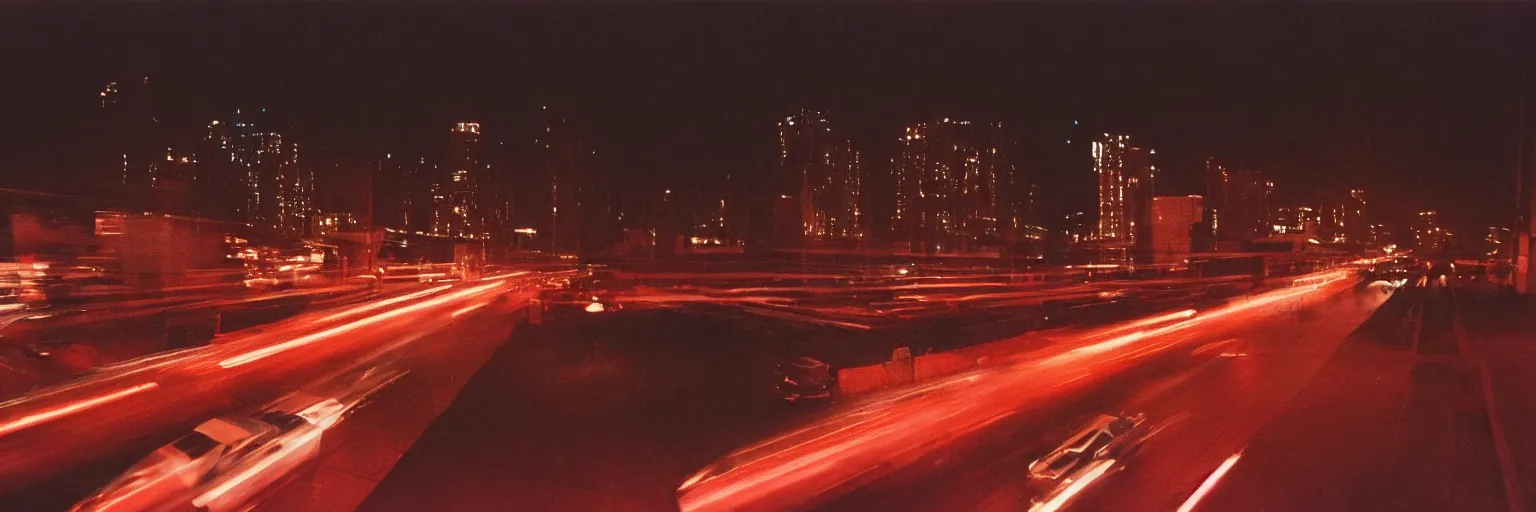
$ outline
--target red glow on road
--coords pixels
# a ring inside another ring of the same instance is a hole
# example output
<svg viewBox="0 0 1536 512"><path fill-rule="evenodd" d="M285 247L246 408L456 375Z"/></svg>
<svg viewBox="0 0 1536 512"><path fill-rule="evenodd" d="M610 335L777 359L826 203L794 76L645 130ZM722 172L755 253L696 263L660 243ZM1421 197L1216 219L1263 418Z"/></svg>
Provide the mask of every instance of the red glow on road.
<svg viewBox="0 0 1536 512"><path fill-rule="evenodd" d="M121 399L130 395L158 388L158 383L151 382L99 396L77 401L47 410L28 415L0 425L0 437L29 427Z"/></svg>
<svg viewBox="0 0 1536 512"><path fill-rule="evenodd" d="M483 303L465 307L453 312L450 316L455 318L473 311L488 305Z"/></svg>
<svg viewBox="0 0 1536 512"><path fill-rule="evenodd" d="M1062 508L1069 501L1106 473L1115 463L1115 459L1107 459L1095 463L1085 470L1081 477L1071 483L1064 489L1049 500L1031 507L1030 512L1054 512Z"/></svg>
<svg viewBox="0 0 1536 512"><path fill-rule="evenodd" d="M1099 334L1108 334L1143 328L1180 320L1184 320L1192 317L1198 312L1193 309L1187 309L1181 311L1155 316L1133 321L1104 330Z"/></svg>
<svg viewBox="0 0 1536 512"><path fill-rule="evenodd" d="M1073 340L1060 340L1055 347L1008 357L982 369L917 384L914 389L901 389L867 399L858 407L814 423L763 445L728 456L730 469L711 472L678 491L681 510L777 510L792 502L806 508L850 491L851 483L879 477L987 424L995 418L1024 409L1123 372L1150 357L1189 342L1195 334L1218 335L1225 330L1240 329L1255 321L1288 311L1268 307L1288 300L1300 307L1343 286L1329 286L1349 280L1349 271L1328 271L1302 277L1294 287L1276 289L1207 311L1181 310L1098 329ZM826 434L807 437L818 430Z"/></svg>
<svg viewBox="0 0 1536 512"><path fill-rule="evenodd" d="M368 317L312 334L269 346L220 361L219 366L227 369L256 361L283 352L388 320L438 306L500 286L500 281L487 284L446 295L391 311Z"/></svg>
<svg viewBox="0 0 1536 512"><path fill-rule="evenodd" d="M1177 510L1177 512L1191 512L1194 508L1217 484L1224 476L1236 463L1241 456L1241 453L1237 453L1226 459L1197 489Z"/></svg>
<svg viewBox="0 0 1536 512"><path fill-rule="evenodd" d="M512 273L487 276L481 278L478 280L485 282L496 282L523 275L528 274L528 271L518 271Z"/></svg>
<svg viewBox="0 0 1536 512"><path fill-rule="evenodd" d="M447 289L451 288L451 285L445 285L401 296L383 300L356 307L327 316L317 320L320 322L326 322L353 315L382 308L391 305L415 299L440 292Z"/></svg>

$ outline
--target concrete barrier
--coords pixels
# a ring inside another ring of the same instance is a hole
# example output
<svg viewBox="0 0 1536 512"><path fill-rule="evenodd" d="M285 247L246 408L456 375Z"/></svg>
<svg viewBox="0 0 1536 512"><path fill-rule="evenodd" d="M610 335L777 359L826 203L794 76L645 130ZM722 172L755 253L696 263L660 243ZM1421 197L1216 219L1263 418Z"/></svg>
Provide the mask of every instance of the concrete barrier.
<svg viewBox="0 0 1536 512"><path fill-rule="evenodd" d="M888 386L888 374L883 364L839 369L837 375L838 393L843 396L874 391Z"/></svg>
<svg viewBox="0 0 1536 512"><path fill-rule="evenodd" d="M919 356L914 359L914 380L919 381L962 372L975 368L977 363L976 359L956 353L939 353Z"/></svg>

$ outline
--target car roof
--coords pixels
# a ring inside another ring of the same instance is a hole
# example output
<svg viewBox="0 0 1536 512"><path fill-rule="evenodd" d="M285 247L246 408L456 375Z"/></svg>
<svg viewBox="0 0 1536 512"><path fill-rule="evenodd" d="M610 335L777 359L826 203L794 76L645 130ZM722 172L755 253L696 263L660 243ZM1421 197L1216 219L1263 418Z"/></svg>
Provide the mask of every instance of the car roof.
<svg viewBox="0 0 1536 512"><path fill-rule="evenodd" d="M204 422L193 430L197 431L222 444L235 445L255 435L259 430L252 425L240 425L223 418L215 418Z"/></svg>

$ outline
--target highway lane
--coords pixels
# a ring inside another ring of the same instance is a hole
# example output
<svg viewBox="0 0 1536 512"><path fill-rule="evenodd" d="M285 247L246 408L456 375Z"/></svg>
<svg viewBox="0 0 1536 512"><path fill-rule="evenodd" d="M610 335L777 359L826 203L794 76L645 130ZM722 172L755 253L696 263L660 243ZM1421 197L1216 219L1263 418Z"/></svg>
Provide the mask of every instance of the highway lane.
<svg viewBox="0 0 1536 512"><path fill-rule="evenodd" d="M1191 351L1170 356L1081 393L1029 411L1028 417L1009 420L961 449L952 449L829 505L825 509L938 510L1021 510L1038 509L1155 511L1338 510L1506 510L1499 471L1472 366L1458 357L1453 334L1454 294L1431 283L1429 288L1408 286L1390 298L1370 290L1339 295L1313 309L1256 322L1238 336L1191 340ZM1053 490L1073 487L1027 477L1029 464L1061 443L1095 414L1144 413L1157 432L1138 452L1123 458L1065 502L1037 505Z"/></svg>
<svg viewBox="0 0 1536 512"><path fill-rule="evenodd" d="M1162 430L1138 453L1093 484L1069 508L1080 510L1174 510L1211 470L1242 447L1248 438L1316 373L1342 341L1386 300L1386 295L1373 291L1339 293L1304 311L1283 306L1235 331L1191 333L1181 347L1124 374L999 422L989 431L929 458L911 468L824 507L828 510L863 509L904 510L1027 510L1055 487L1054 483L1029 479L1028 465L1070 437L1097 414L1146 414L1149 423Z"/></svg>
<svg viewBox="0 0 1536 512"><path fill-rule="evenodd" d="M11 322L0 321L0 386L0 399L7 399L31 389L50 385L100 366L110 365L150 354L201 344L216 333L228 333L281 320L310 311L341 306L384 296L419 285L392 282L376 289L359 280L350 283L274 291L237 290L231 293L201 293L189 291L154 299L97 302L88 304L60 305L15 313Z"/></svg>
<svg viewBox="0 0 1536 512"><path fill-rule="evenodd" d="M1517 510L1518 506L1505 495L1506 488L1518 488L1518 478L1504 481L1477 367L1456 335L1460 293L1433 280L1400 291L1409 308L1404 317L1412 328L1409 336L1399 341L1378 335L1351 338L1308 387L1253 438L1242 459L1200 505L1202 510L1241 510L1286 506L1311 510L1363 510L1480 511Z"/></svg>
<svg viewBox="0 0 1536 512"><path fill-rule="evenodd" d="M371 309L365 304L347 309L353 313L338 315L336 311L315 312L264 328L240 333L214 345L158 356L135 364L125 365L0 404L0 492L17 490L90 461L104 458L146 443L163 442L200 421L243 404L269 400L315 376L394 345L408 343L451 323L454 313L473 308L509 312L520 305L507 293L521 284L522 277L503 277L443 286L431 294L386 308Z"/></svg>
<svg viewBox="0 0 1536 512"><path fill-rule="evenodd" d="M873 481L914 468L989 433L995 425L1005 425L1038 409L1097 386L1177 349L1187 348L1196 336L1230 336L1245 332L1258 321L1303 310L1355 284L1350 270L1335 270L1297 278L1295 285L1247 297L1222 307L1183 316L1163 323L1138 325L1131 329L1110 327L1094 335L1014 357L997 359L992 367L873 396L869 400L839 409L826 419L726 457L683 484L678 494L682 510L775 510L807 508L825 504Z"/></svg>
<svg viewBox="0 0 1536 512"><path fill-rule="evenodd" d="M1262 323L1227 341L1211 340L1215 347L1183 370L1126 387L1124 401L1102 404L1111 411L1145 412L1152 423L1168 426L1125 463L1125 470L1109 477L1070 506L1076 510L1178 510L1225 460L1244 451L1254 437L1291 404L1294 397L1312 384L1350 336L1388 299L1371 289L1337 297L1311 314ZM1328 382L1335 386L1349 386L1347 382Z"/></svg>

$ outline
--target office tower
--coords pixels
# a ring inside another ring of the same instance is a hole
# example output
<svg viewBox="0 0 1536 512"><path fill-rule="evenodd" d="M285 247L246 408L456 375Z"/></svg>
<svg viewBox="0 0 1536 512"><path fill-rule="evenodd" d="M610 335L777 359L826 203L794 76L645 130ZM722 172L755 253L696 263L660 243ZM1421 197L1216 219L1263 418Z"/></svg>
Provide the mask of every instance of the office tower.
<svg viewBox="0 0 1536 512"><path fill-rule="evenodd" d="M484 235L484 220L478 196L480 182L485 178L487 166L482 154L481 125L476 122L458 122L450 130L450 140L449 151L443 165L447 173L446 180L442 184L443 201L439 206L442 210L438 216L434 232L448 236L465 237L479 237Z"/></svg>
<svg viewBox="0 0 1536 512"><path fill-rule="evenodd" d="M1274 231L1275 214L1269 209L1274 190L1274 182L1265 180L1260 171L1233 171L1210 159L1207 164L1206 179L1207 190L1206 201L1207 218L1216 236L1218 243L1225 243L1229 249L1234 244L1239 245L1267 235Z"/></svg>
<svg viewBox="0 0 1536 512"><path fill-rule="evenodd" d="M1004 163L1006 154L1001 151L1001 123L977 123L947 119L920 123L907 128L901 140L903 146L893 168L896 197L892 223L894 235L914 253L974 252L1001 245L1000 230L1005 224L998 219L1006 216L999 194L1000 173L1012 172Z"/></svg>
<svg viewBox="0 0 1536 512"><path fill-rule="evenodd" d="M1415 245L1420 251L1446 251L1454 248L1454 235L1440 224L1437 211L1425 211L1419 213L1412 227Z"/></svg>
<svg viewBox="0 0 1536 512"><path fill-rule="evenodd" d="M1130 136L1105 133L1103 138L1092 143L1094 170L1098 183L1098 226L1095 235L1101 241L1121 243L1146 248L1145 240L1151 237L1151 211L1156 168L1152 161L1155 150L1130 145Z"/></svg>
<svg viewBox="0 0 1536 512"><path fill-rule="evenodd" d="M300 166L298 145L288 141L274 127L264 108L250 113L238 109L228 121L210 123L208 132L200 145L200 152L205 151L210 155L198 155L199 161L206 162L209 187L222 194L233 188L237 199L232 206L221 209L220 213L226 215L233 213L250 228L289 237L301 236L309 230L311 217L315 211L315 182L313 172Z"/></svg>
<svg viewBox="0 0 1536 512"><path fill-rule="evenodd" d="M801 243L792 245L827 243L844 244L864 238L864 207L861 201L861 156L850 141L821 113L813 110L802 110L798 113L779 122L780 164L776 181L779 195L789 195L794 201L793 212L784 212L796 219Z"/></svg>
<svg viewBox="0 0 1536 512"><path fill-rule="evenodd" d="M1344 206L1345 210L1343 220L1342 230L1347 242L1356 245L1364 245L1368 243L1370 236L1370 226L1367 211L1366 191L1359 189L1352 189Z"/></svg>

